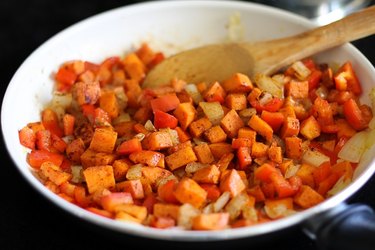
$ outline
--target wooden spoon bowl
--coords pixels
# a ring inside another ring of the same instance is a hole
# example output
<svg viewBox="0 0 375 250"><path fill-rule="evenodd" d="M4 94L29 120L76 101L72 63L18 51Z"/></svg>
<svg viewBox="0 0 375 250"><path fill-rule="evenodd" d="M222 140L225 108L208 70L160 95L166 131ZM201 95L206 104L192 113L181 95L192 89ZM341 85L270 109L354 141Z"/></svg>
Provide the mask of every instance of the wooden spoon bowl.
<svg viewBox="0 0 375 250"><path fill-rule="evenodd" d="M149 72L145 79L142 87L153 87L163 85L167 85L174 78L182 79L190 83L221 81L228 78L234 73L238 72L243 73L252 78L259 73L269 75L294 62L339 45L375 34L375 5L356 12L342 19L324 26L318 27L299 34L279 39L256 42L232 43L213 44L181 52L166 59Z"/></svg>

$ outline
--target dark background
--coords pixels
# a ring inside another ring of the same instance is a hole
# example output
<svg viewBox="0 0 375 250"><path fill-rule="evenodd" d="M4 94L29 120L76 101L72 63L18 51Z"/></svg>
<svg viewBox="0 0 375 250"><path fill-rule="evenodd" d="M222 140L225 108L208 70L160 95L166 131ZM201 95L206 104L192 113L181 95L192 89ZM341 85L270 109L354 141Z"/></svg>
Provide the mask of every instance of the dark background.
<svg viewBox="0 0 375 250"><path fill-rule="evenodd" d="M118 249L129 247L150 247L154 249L189 249L193 248L216 249L230 248L253 249L272 249L274 245L279 250L286 249L290 250L299 249L310 250L315 249L314 243L303 234L300 228L282 231L268 238L261 238L259 243L248 239L232 241L193 244L177 242L168 242L143 239L127 235L121 235L98 227L79 220L61 210L39 195L22 177L16 169L10 160L1 139L0 190L0 249ZM29 0L25 1L11 0L0 0L0 75L1 97L3 96L9 81L17 69L29 54L49 38L63 29L85 18L110 9L142 1L91 0L87 1L81 0L70 1L54 0ZM347 202L351 203L365 203L375 209L375 178L373 178ZM375 65L375 36L355 41L354 45L366 55L373 65Z"/></svg>

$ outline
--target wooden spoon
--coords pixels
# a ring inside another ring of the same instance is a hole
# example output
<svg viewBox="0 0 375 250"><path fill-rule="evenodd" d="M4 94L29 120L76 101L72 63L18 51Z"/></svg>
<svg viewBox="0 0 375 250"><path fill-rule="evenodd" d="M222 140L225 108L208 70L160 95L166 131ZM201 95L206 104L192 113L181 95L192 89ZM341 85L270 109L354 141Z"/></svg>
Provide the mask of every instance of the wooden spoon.
<svg viewBox="0 0 375 250"><path fill-rule="evenodd" d="M230 77L233 73L240 72L246 74L253 79L254 75L258 73L269 75L294 62L330 48L371 35L375 33L375 5L353 13L342 19L324 26L318 27L296 35L279 39L257 42L231 43L213 44L185 51L172 56L166 59L149 72L143 84L143 87L152 87L168 84L172 78L176 78L185 80L190 83L221 81Z"/></svg>

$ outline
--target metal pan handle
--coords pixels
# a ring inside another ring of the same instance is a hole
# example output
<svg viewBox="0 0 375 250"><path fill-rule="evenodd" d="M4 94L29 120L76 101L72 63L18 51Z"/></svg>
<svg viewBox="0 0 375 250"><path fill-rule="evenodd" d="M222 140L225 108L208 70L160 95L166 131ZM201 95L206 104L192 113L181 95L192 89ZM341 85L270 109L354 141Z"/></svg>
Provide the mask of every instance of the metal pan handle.
<svg viewBox="0 0 375 250"><path fill-rule="evenodd" d="M375 249L375 214L372 208L363 204L343 204L337 208L332 212L323 214L308 221L305 231L310 237L314 239L319 250L333 250L337 249L344 250L351 250L355 249L360 250L371 250Z"/></svg>

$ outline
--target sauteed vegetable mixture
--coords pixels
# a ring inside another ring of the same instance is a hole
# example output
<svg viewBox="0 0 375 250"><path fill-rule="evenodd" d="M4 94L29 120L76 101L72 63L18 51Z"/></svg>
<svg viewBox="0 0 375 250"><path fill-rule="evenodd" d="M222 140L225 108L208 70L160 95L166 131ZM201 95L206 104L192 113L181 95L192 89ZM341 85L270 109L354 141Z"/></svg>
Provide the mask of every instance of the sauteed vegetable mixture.
<svg viewBox="0 0 375 250"><path fill-rule="evenodd" d="M335 69L326 64L318 64L312 59L297 61L281 72L272 76L258 75L252 80L239 72L221 82L202 82L194 84L176 78L164 86L156 88L142 88L142 81L150 70L165 58L163 53L155 51L146 43L134 51L122 56L109 57L99 64L81 60L67 61L54 73L55 89L51 103L41 113L41 121L32 121L19 130L20 143L29 149L26 161L47 188L65 200L96 214L113 219L158 228L178 227L187 230L213 230L249 226L285 217L318 204L336 193L350 183L360 155L352 143L348 146L347 142L367 128L373 115L370 107L360 103L361 85L349 60Z"/></svg>

